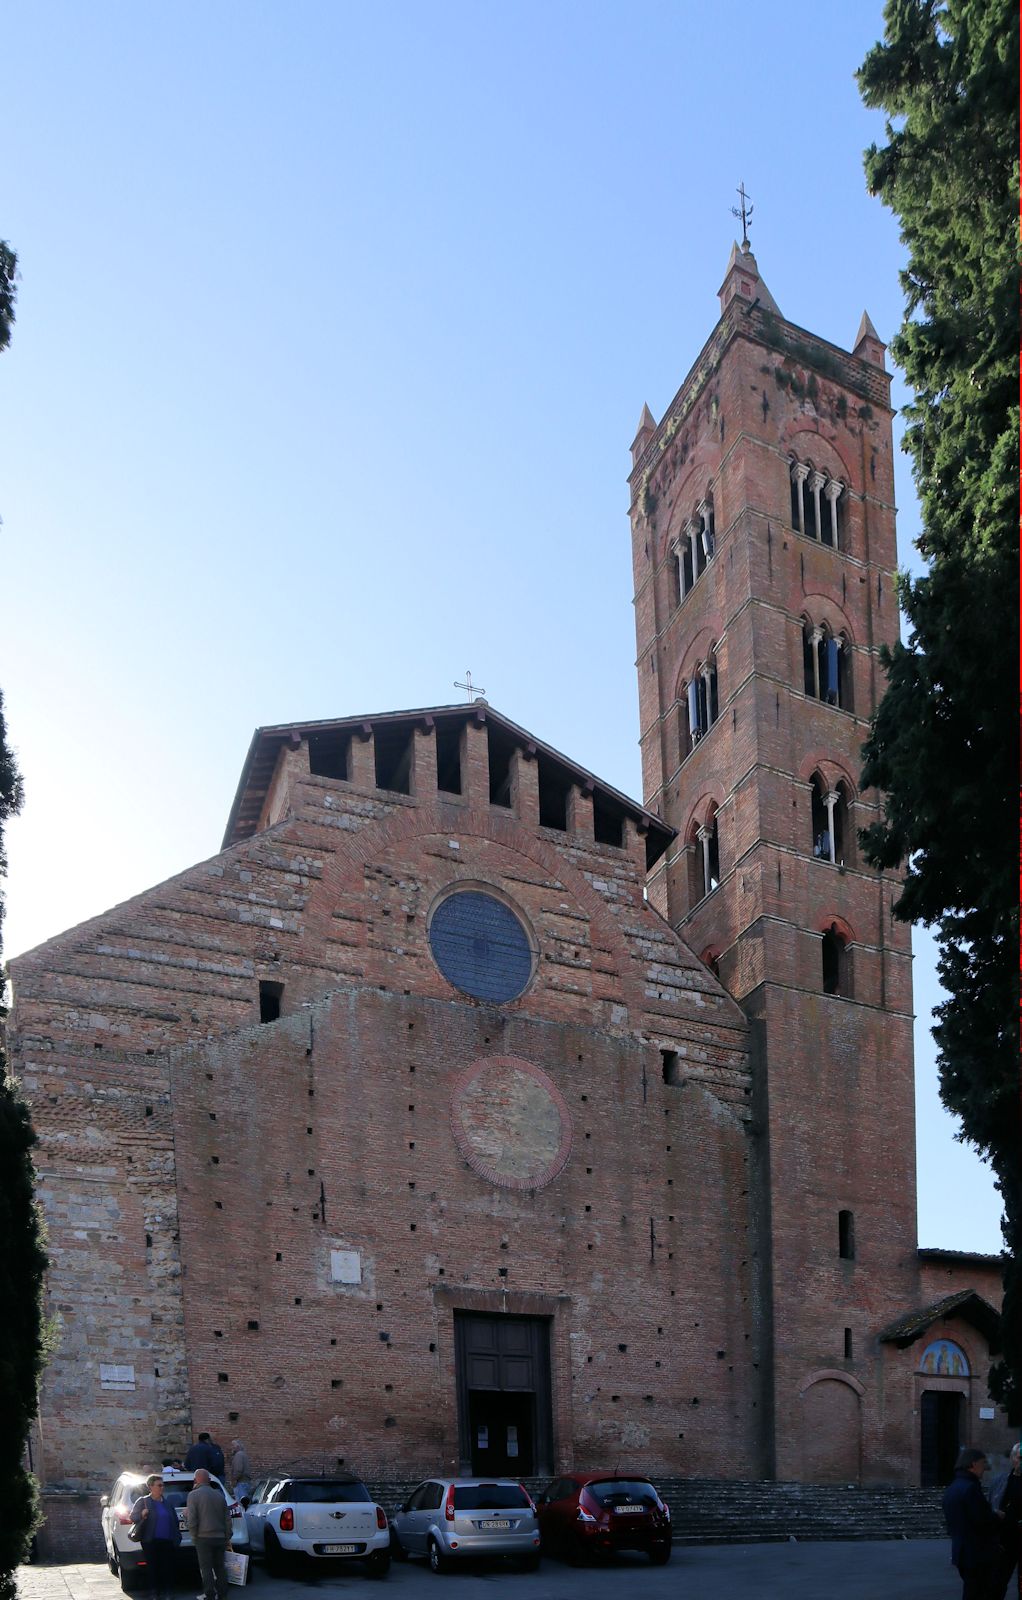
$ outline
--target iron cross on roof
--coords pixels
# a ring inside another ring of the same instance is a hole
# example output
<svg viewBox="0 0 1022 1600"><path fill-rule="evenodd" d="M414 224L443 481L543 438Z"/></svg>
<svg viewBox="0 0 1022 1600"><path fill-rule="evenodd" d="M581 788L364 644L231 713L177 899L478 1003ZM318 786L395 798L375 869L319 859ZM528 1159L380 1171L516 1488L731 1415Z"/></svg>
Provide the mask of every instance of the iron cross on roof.
<svg viewBox="0 0 1022 1600"><path fill-rule="evenodd" d="M471 671L466 668L466 682L455 681L453 686L466 692L469 699L485 695L486 691L473 684L472 679Z"/></svg>
<svg viewBox="0 0 1022 1600"><path fill-rule="evenodd" d="M741 203L739 208L734 207L730 208L733 216L741 221L743 231L742 250L747 253L750 249L750 244L748 236L748 228L753 212L751 199L744 190L744 182L742 182L737 191Z"/></svg>

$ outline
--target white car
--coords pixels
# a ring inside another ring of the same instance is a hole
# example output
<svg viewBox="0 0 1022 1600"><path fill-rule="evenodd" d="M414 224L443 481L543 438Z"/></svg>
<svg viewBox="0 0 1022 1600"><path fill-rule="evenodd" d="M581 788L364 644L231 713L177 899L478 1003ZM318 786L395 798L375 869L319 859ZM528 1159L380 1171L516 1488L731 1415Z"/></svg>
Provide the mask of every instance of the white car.
<svg viewBox="0 0 1022 1600"><path fill-rule="evenodd" d="M260 1478L243 1501L251 1551L264 1557L269 1573L280 1572L288 1555L365 1563L370 1576L383 1577L390 1567L390 1529L385 1511L371 1499L363 1482L352 1474L337 1474L328 1478L280 1473Z"/></svg>
<svg viewBox="0 0 1022 1600"><path fill-rule="evenodd" d="M125 1470L118 1478L109 1494L101 1497L101 1524L108 1565L126 1592L145 1583L147 1575L147 1562L141 1545L130 1538L131 1510L137 1499L146 1494L146 1473ZM185 1522L185 1506L188 1494L194 1486L194 1472L165 1468L160 1472L164 1482L164 1501L177 1512L182 1537L178 1552L180 1561L196 1567L196 1557ZM249 1546L243 1505L235 1501L219 1478L211 1474L211 1484L223 1494L230 1507L232 1526L231 1545L238 1552L248 1552Z"/></svg>

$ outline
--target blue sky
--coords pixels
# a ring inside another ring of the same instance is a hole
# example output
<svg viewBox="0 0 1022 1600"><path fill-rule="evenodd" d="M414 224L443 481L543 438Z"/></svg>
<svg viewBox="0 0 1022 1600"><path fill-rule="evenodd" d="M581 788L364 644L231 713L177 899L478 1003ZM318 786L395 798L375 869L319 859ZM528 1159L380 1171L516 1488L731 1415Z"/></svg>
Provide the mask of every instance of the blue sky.
<svg viewBox="0 0 1022 1600"><path fill-rule="evenodd" d="M860 157L883 123L860 105L852 74L882 29L881 4L514 4L193 3L63 5L36 0L7 9L1 79L5 127L0 233L18 249L22 273L15 340L0 364L0 488L5 596L0 678L28 792L24 816L9 827L8 956L216 852L253 726L451 701L467 666L496 707L632 795L640 792L627 498L628 450L644 400L660 417L716 319L740 179L754 198L752 241L764 278L788 318L849 348L865 305L885 339L901 320L897 222L866 194ZM998 1205L987 1170L959 1143L937 1100L927 1016L936 999L931 941L917 941L916 990L921 1244L999 1250ZM910 560L917 515L906 461L898 462L901 559Z"/></svg>

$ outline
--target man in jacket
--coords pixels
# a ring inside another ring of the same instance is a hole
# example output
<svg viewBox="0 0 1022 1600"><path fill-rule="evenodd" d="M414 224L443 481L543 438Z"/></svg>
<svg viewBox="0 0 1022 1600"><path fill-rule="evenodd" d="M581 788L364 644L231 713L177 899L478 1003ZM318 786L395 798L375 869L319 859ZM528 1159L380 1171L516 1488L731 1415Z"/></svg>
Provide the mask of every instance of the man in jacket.
<svg viewBox="0 0 1022 1600"><path fill-rule="evenodd" d="M962 1600L1001 1600L1003 1586L997 1587L1003 1561L1001 1539L1003 1515L992 1510L982 1492L981 1480L988 1466L986 1454L978 1448L965 1448L959 1454L953 1479L943 1495L944 1518L951 1540L951 1559L963 1580Z"/></svg>
<svg viewBox="0 0 1022 1600"><path fill-rule="evenodd" d="M197 1468L203 1468L223 1481L225 1468L225 1460L222 1448L212 1440L209 1432L201 1432L186 1454L184 1464L186 1470L193 1470Z"/></svg>
<svg viewBox="0 0 1022 1600"><path fill-rule="evenodd" d="M227 1600L228 1586L224 1557L225 1551L230 1548L231 1524L229 1505L223 1493L211 1485L209 1471L199 1467L194 1474L195 1486L186 1499L186 1515L188 1530L197 1555L203 1587L204 1600Z"/></svg>
<svg viewBox="0 0 1022 1600"><path fill-rule="evenodd" d="M176 1510L164 1501L164 1481L160 1475L152 1474L146 1480L147 1494L138 1498L132 1506L130 1514L133 1525L138 1526L138 1535L145 1559L150 1590L153 1600L168 1600L173 1586L176 1547L180 1544L181 1537Z"/></svg>

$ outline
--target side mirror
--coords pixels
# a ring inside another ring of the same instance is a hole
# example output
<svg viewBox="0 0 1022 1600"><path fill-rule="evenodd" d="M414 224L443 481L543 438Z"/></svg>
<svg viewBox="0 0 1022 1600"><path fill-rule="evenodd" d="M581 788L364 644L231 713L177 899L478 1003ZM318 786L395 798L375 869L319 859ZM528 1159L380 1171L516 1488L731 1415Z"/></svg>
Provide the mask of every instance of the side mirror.
<svg viewBox="0 0 1022 1600"><path fill-rule="evenodd" d="M109 1503L109 1494L103 1494L100 1498L100 1505L105 1508Z"/></svg>
<svg viewBox="0 0 1022 1600"><path fill-rule="evenodd" d="M409 1510L410 1506L410 1502L406 1502L399 1507L400 1514L406 1514Z"/></svg>
<svg viewBox="0 0 1022 1600"><path fill-rule="evenodd" d="M248 1508L250 1504L250 1498L246 1495L241 1498L241 1504L244 1509Z"/></svg>

